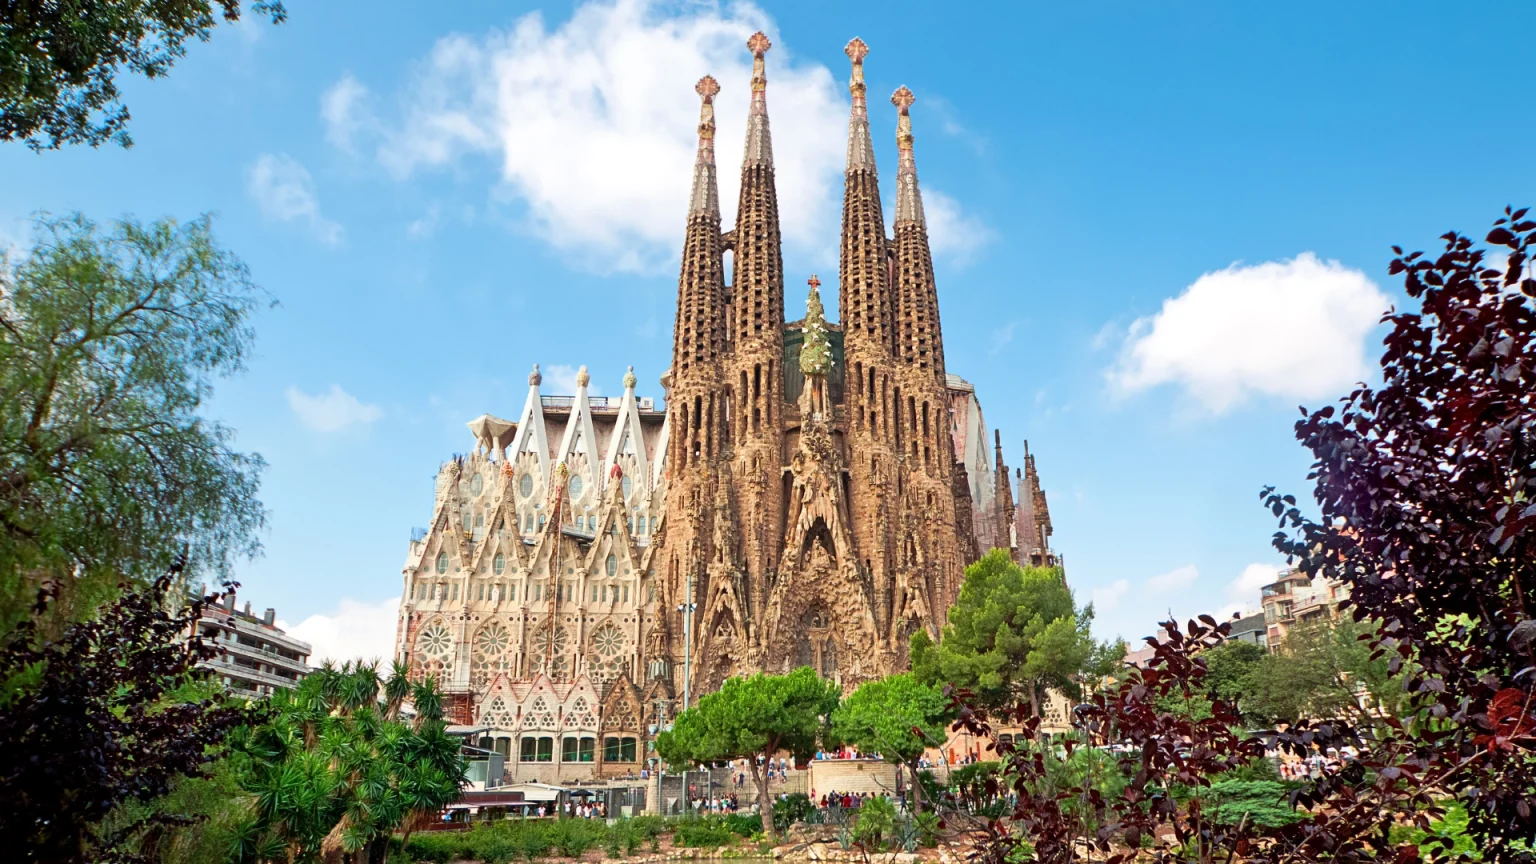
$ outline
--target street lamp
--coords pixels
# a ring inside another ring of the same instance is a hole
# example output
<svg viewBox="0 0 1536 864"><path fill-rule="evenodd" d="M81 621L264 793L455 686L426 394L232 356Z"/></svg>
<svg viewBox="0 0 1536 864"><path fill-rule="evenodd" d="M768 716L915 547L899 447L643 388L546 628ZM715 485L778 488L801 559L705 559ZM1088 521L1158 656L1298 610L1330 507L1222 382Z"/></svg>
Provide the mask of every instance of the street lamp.
<svg viewBox="0 0 1536 864"><path fill-rule="evenodd" d="M678 605L677 610L683 617L684 639L685 643L684 698L683 710L687 710L690 702L691 672L691 621L697 607L693 600L693 578L691 574L687 581L685 602ZM687 771L686 767L682 775L685 811L690 809Z"/></svg>

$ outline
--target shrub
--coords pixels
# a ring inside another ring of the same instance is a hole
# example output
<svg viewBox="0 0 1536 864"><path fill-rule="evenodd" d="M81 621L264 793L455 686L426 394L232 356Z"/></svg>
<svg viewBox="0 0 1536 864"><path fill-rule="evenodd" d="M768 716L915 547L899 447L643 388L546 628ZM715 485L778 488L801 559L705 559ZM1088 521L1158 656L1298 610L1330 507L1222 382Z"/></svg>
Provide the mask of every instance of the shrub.
<svg viewBox="0 0 1536 864"><path fill-rule="evenodd" d="M866 848L879 849L884 840L892 837L895 829L896 812L894 804L882 795L865 800L859 809L853 833L854 840Z"/></svg>
<svg viewBox="0 0 1536 864"><path fill-rule="evenodd" d="M1246 816L1248 824L1261 828L1278 828L1300 821L1305 817L1287 804L1287 787L1280 782L1265 780L1252 781L1242 780L1224 780L1213 784L1199 795L1203 801L1213 821L1219 824L1236 825Z"/></svg>
<svg viewBox="0 0 1536 864"><path fill-rule="evenodd" d="M776 831L782 832L794 823L807 821L815 812L815 806L807 794L801 793L793 793L781 799L775 800L773 804L773 822Z"/></svg>
<svg viewBox="0 0 1536 864"><path fill-rule="evenodd" d="M680 822L676 827L673 837L674 844L681 847L699 847L711 848L733 844L737 836L751 836L739 835L722 819L715 817L706 817L700 819Z"/></svg>

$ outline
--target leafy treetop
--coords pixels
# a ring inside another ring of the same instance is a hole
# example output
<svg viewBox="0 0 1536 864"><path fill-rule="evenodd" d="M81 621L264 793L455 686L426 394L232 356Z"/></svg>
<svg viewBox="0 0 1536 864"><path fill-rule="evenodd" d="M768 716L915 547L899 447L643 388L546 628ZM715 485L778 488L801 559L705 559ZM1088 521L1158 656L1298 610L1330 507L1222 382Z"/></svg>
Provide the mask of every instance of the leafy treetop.
<svg viewBox="0 0 1536 864"><path fill-rule="evenodd" d="M35 150L55 149L65 144L83 143L95 146L110 140L126 147L132 143L127 131L128 109L120 103L116 76L122 67L150 78L162 77L185 52L188 39L208 40L219 16L230 23L240 19L241 0L75 0L61 3L26 2L5 4L0 19L0 141L24 141ZM254 0L249 9L280 24L287 16L281 0Z"/></svg>
<svg viewBox="0 0 1536 864"><path fill-rule="evenodd" d="M909 767L916 808L921 807L918 761L926 749L940 747L946 739L946 725L953 715L950 700L935 686L921 683L910 673L902 673L863 683L840 704L832 716L833 733L837 739L854 745L864 752L880 754L886 761Z"/></svg>
<svg viewBox="0 0 1536 864"><path fill-rule="evenodd" d="M744 758L759 790L760 800L768 801L767 776L754 758L761 755L765 760L785 751L799 759L812 756L828 719L838 704L839 691L835 684L819 678L810 667L802 667L784 675L761 674L729 678L719 691L701 697L696 705L679 713L671 730L660 733L657 742L657 753L668 762L684 766ZM773 835L771 808L763 807L762 819L764 834Z"/></svg>
<svg viewBox="0 0 1536 864"><path fill-rule="evenodd" d="M950 684L973 691L983 703L995 706L1010 704L1020 696L1028 700L1033 715L1040 715L1040 703L1048 687L1075 695L1080 689L1077 679L1094 655L1095 645L1090 633L1091 609L1078 610L1060 567L1021 567L1012 561L1007 551L996 548L966 569L966 577L937 646L921 631L912 638L912 668L921 682Z"/></svg>
<svg viewBox="0 0 1536 864"><path fill-rule="evenodd" d="M199 414L216 379L241 371L254 339L248 319L267 296L253 284L244 263L216 243L207 217L188 223L119 221L105 230L81 217L41 217L31 250L13 267L0 259L0 633L25 614L38 584L52 578L61 593L55 606L64 616L88 614L123 577L143 585L186 549L187 578L226 577L235 558L256 554L266 514L255 496L262 459L234 449L233 431Z"/></svg>

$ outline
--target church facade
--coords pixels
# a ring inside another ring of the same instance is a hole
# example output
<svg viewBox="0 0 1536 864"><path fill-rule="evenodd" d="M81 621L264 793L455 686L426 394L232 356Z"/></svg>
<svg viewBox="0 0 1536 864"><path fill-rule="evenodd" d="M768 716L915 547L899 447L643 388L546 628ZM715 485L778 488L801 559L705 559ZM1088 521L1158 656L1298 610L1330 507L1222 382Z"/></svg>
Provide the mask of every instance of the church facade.
<svg viewBox="0 0 1536 864"><path fill-rule="evenodd" d="M485 414L469 423L474 450L441 466L430 526L414 535L406 558L396 654L417 675L437 678L454 721L481 728L487 745L506 753L514 777L552 781L631 773L642 767L649 726L732 675L810 666L845 688L904 668L912 633L938 634L968 564L987 548L1009 548L1020 562L1054 564L1049 513L1031 455L1011 478L997 433L989 435L974 387L946 370L936 285L913 150L908 89L895 93L897 151L894 236L886 236L863 77L864 42L849 42L851 97L839 273L840 324L827 322L816 276L810 276L805 319L785 322L785 282L767 105L766 36L750 39L754 71L736 225L722 226L715 161L714 78L700 80L701 121L682 253L672 363L663 377L664 407L638 395L632 367L617 398L590 396L587 369L578 372L574 394L544 395L537 365L516 422Z"/></svg>

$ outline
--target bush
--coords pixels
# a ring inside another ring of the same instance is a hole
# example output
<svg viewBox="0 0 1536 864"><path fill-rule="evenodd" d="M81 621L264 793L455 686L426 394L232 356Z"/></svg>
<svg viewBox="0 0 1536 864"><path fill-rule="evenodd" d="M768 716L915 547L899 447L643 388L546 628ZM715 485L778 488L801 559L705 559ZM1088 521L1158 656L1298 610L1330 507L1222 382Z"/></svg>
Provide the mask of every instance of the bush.
<svg viewBox="0 0 1536 864"><path fill-rule="evenodd" d="M1246 816L1248 824L1263 828L1277 828L1300 821L1305 817L1287 804L1288 788L1278 781L1226 780L1214 783L1200 794L1213 821L1219 824L1235 825Z"/></svg>
<svg viewBox="0 0 1536 864"><path fill-rule="evenodd" d="M698 847L711 848L733 844L737 836L748 836L739 834L721 817L705 817L698 819L679 822L676 826L673 837L673 844L682 847Z"/></svg>
<svg viewBox="0 0 1536 864"><path fill-rule="evenodd" d="M865 800L859 809L853 832L853 839L861 845L871 849L880 849L883 841L894 836L896 816L895 806L890 800L882 796L876 796Z"/></svg>
<svg viewBox="0 0 1536 864"><path fill-rule="evenodd" d="M774 827L777 832L784 832L792 823L808 821L816 811L815 805L805 793L793 793L784 798L775 800L773 804L772 818Z"/></svg>

